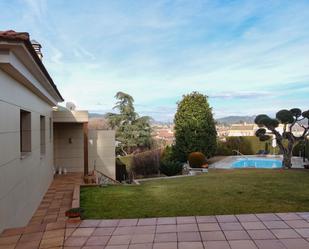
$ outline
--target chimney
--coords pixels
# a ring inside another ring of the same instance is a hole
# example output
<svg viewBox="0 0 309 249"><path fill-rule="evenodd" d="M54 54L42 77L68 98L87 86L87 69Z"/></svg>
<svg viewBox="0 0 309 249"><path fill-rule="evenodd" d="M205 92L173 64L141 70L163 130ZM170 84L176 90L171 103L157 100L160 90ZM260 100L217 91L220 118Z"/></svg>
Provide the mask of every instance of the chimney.
<svg viewBox="0 0 309 249"><path fill-rule="evenodd" d="M43 56L42 51L41 53L41 49L42 47L40 43L39 43L35 40L31 40L31 43L35 51L40 59L42 60Z"/></svg>

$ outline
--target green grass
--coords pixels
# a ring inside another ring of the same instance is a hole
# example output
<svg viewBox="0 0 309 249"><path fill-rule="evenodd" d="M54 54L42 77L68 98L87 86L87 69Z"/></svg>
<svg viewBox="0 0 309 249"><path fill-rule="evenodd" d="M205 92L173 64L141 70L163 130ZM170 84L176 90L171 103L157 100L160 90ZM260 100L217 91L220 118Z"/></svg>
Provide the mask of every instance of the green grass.
<svg viewBox="0 0 309 249"><path fill-rule="evenodd" d="M84 218L125 218L171 216L202 215L277 212L309 211L309 172L302 170L243 170L211 170L208 174L191 177L172 179L159 180L146 182L141 185L135 185L99 187L85 187L81 188L81 207L85 209Z"/></svg>

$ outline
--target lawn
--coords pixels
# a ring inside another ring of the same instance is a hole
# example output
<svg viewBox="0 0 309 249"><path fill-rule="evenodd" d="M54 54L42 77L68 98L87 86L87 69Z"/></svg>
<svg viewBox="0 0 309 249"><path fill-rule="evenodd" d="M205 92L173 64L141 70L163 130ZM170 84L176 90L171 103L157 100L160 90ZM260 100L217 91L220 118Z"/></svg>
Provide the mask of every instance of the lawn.
<svg viewBox="0 0 309 249"><path fill-rule="evenodd" d="M113 186L103 187L85 187L81 188L81 207L85 210L83 218L125 218L171 216L206 215L275 212L309 211L309 172L302 170L242 170L211 170L208 174L190 177L171 179L158 180L145 182L140 185Z"/></svg>

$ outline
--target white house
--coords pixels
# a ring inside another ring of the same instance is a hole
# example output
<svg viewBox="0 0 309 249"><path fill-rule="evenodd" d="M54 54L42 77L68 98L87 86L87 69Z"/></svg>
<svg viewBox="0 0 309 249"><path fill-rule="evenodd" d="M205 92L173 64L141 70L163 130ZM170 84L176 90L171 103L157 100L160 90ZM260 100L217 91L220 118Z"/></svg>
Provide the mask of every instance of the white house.
<svg viewBox="0 0 309 249"><path fill-rule="evenodd" d="M41 46L36 42L31 43L28 33L20 33L12 31L0 32L0 232L5 228L22 226L26 225L38 206L44 194L52 181L55 169L60 166L69 168L67 170L88 172L88 168L96 161L100 170L115 179L115 156L114 147L115 141L113 131L103 133L90 132L89 136L97 139L89 141L87 128L88 112L53 112L53 107L64 100L42 62ZM73 149L78 142L82 151L78 151L81 155L77 161L67 160L73 158L72 154L77 152ZM58 136L54 147L53 125L54 121L56 127L55 132ZM67 151L67 158L62 158L59 147ZM64 126L69 133L60 132ZM77 127L76 132L71 132L72 127ZM88 159L88 144L90 157ZM60 134L65 134L61 139ZM57 158L53 155L55 151Z"/></svg>

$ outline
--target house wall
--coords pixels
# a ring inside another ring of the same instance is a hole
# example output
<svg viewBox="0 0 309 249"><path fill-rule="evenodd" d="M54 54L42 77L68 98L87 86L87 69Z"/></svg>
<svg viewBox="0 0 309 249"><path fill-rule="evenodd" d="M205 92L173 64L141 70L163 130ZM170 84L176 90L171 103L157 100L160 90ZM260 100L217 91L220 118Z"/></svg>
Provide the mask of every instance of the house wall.
<svg viewBox="0 0 309 249"><path fill-rule="evenodd" d="M83 128L83 123L54 123L54 152L55 168L66 168L68 172L83 172L84 168L84 159ZM94 164L96 164L96 169L109 176L115 179L115 132L110 130L89 130L88 137L88 166L90 171L94 170Z"/></svg>
<svg viewBox="0 0 309 249"><path fill-rule="evenodd" d="M54 163L56 168L66 168L68 172L83 172L84 166L84 156L83 123L54 123Z"/></svg>
<svg viewBox="0 0 309 249"><path fill-rule="evenodd" d="M89 130L88 139L89 137L88 152L89 150L88 160L88 164L89 170L93 170L95 164L97 170L105 174L114 179L116 179L116 175L115 168L116 170L115 161L115 131L111 130Z"/></svg>
<svg viewBox="0 0 309 249"><path fill-rule="evenodd" d="M0 233L4 228L23 226L27 224L38 206L44 194L47 190L53 178L53 143L51 134L49 132L50 118L52 118L52 107L36 95L0 69L0 169ZM31 112L31 151L21 158L20 145L20 110L22 109ZM40 149L40 115L45 116L45 135L46 151L44 156L41 156Z"/></svg>

